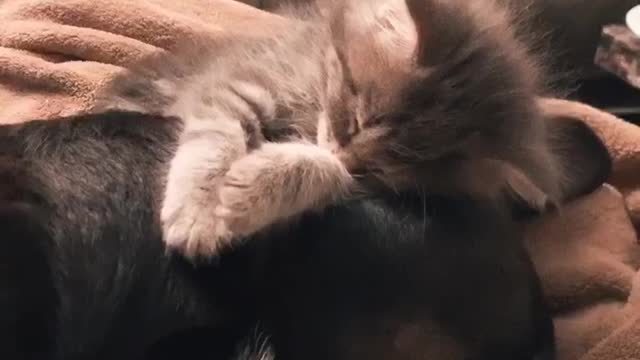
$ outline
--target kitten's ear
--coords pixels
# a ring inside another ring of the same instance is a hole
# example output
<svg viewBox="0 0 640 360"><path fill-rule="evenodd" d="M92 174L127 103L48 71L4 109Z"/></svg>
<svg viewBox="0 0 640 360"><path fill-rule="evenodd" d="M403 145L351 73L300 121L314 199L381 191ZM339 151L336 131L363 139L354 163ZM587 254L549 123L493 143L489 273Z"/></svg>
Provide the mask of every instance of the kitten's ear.
<svg viewBox="0 0 640 360"><path fill-rule="evenodd" d="M449 4L445 1L437 0L430 1L424 0L405 0L408 11L415 27L416 39L414 54L416 63L420 66L429 66L437 64L446 60L451 52L459 46L468 35L470 29L465 17L465 12L457 11L453 4Z"/></svg>
<svg viewBox="0 0 640 360"><path fill-rule="evenodd" d="M552 153L558 164L561 179L560 196L560 201L565 202L589 193L601 186L608 178L612 170L612 160L609 152L602 140L598 137L592 129L582 121L566 115L548 114L545 117L547 132L550 137L550 141Z"/></svg>

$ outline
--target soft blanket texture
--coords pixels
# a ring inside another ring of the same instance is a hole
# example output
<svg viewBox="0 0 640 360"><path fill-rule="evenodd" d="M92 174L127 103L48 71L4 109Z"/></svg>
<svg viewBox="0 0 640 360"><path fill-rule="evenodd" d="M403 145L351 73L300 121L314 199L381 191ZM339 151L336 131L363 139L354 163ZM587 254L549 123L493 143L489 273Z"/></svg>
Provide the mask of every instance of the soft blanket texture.
<svg viewBox="0 0 640 360"><path fill-rule="evenodd" d="M86 111L93 111L97 105L96 94L128 66L165 51L170 51L186 41L205 38L213 44L224 42L238 36L261 36L287 23L283 19L243 4L227 0L141 0L48 0L0 0L0 117L5 122L14 122L37 118L47 118L70 115Z"/></svg>
<svg viewBox="0 0 640 360"><path fill-rule="evenodd" d="M529 230L529 248L541 278L548 301L555 313L556 334L559 348L559 359L582 359L597 360L640 359L640 275L637 270L640 265L640 249L635 228L640 224L640 127L625 122L613 116L583 104L555 99L547 99L542 102L546 111L583 119L605 141L614 159L614 169L608 185L592 194L570 204L558 216L550 216L532 224Z"/></svg>
<svg viewBox="0 0 640 360"><path fill-rule="evenodd" d="M125 68L149 56L173 49L185 40L202 37L209 38L213 46L221 41L231 41L238 36L260 36L287 24L287 20L229 0L0 0L0 120L5 123L51 118L96 110L96 93ZM543 281L545 292L555 314L560 359L640 359L640 276L637 271L640 264L640 250L633 224L640 225L640 128L585 105L559 100L542 100L545 110L582 118L605 140L615 159L614 172L609 185L567 206L560 215L547 217L530 225L528 244Z"/></svg>

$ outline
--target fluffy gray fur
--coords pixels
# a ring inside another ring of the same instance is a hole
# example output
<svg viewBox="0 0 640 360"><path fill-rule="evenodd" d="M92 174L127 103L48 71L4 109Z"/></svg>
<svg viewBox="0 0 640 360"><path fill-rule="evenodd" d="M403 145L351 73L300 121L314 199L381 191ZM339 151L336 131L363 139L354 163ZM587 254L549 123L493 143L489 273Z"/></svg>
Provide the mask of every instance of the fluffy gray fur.
<svg viewBox="0 0 640 360"><path fill-rule="evenodd" d="M566 198L571 181L563 170L562 160L552 154L552 137L539 113L535 98L540 89L539 70L523 42L518 39L508 9L490 0L382 0L378 1L338 1L320 11L308 6L287 14L295 16L286 32L269 33L262 38L238 39L216 46L214 54L206 44L190 44L173 59L164 58L138 67L116 89L121 106L180 117L185 123L179 147L171 163L161 217L166 245L191 257L216 255L221 247L277 222L342 199L364 184L378 184L397 190L418 187L429 193L461 193L513 201L540 211Z"/></svg>

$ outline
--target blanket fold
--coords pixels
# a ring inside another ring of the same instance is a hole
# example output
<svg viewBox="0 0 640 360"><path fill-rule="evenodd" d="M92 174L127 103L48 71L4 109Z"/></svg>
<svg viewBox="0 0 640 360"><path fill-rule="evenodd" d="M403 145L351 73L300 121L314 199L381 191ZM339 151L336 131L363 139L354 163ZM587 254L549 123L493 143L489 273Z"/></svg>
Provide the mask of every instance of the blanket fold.
<svg viewBox="0 0 640 360"><path fill-rule="evenodd" d="M0 4L0 93L7 102L1 100L0 115L4 122L17 122L37 118L44 119L97 110L97 94L126 68L145 59L174 49L189 41L205 41L214 47L239 36L262 36L287 25L286 20L243 4L229 0L172 1L168 0L6 0ZM14 96L23 93L30 96Z"/></svg>
<svg viewBox="0 0 640 360"><path fill-rule="evenodd" d="M0 122L7 123L72 115L96 110L96 94L126 68L148 57L171 51L186 41L205 38L214 46L241 36L264 36L273 30L286 29L288 20L230 0L6 0L0 3ZM544 290L555 317L560 360L640 359L640 250L634 225L640 229L640 128L586 105L557 99L542 99L541 103L546 111L582 119L605 141L614 158L614 171L609 185L568 205L560 214L535 221L528 226L528 247L542 279Z"/></svg>

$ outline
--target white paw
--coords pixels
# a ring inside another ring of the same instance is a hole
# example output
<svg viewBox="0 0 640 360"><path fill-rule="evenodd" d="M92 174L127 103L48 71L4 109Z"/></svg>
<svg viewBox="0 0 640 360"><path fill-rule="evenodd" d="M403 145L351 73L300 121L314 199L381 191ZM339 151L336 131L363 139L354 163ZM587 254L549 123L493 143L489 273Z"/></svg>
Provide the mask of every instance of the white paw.
<svg viewBox="0 0 640 360"><path fill-rule="evenodd" d="M279 213L277 204L273 203L272 192L284 191L279 187L266 183L262 177L266 164L255 158L249 157L235 162L225 177L219 192L219 203L214 214L223 221L226 229L235 234L241 234L245 236L253 234L276 221Z"/></svg>
<svg viewBox="0 0 640 360"><path fill-rule="evenodd" d="M178 207L164 206L161 215L165 244L168 250L176 251L190 259L215 257L223 248L228 246L231 241L234 237L228 230L223 222L214 215L214 206L203 206L200 204L187 201Z"/></svg>
<svg viewBox="0 0 640 360"><path fill-rule="evenodd" d="M167 248L178 252L191 259L217 256L234 238L220 218L216 217L215 210L219 202L218 191L230 163L244 153L244 136L239 123L222 120L211 122L191 121L185 124L190 127L183 137L167 174L165 195L160 216L162 224L164 241Z"/></svg>

